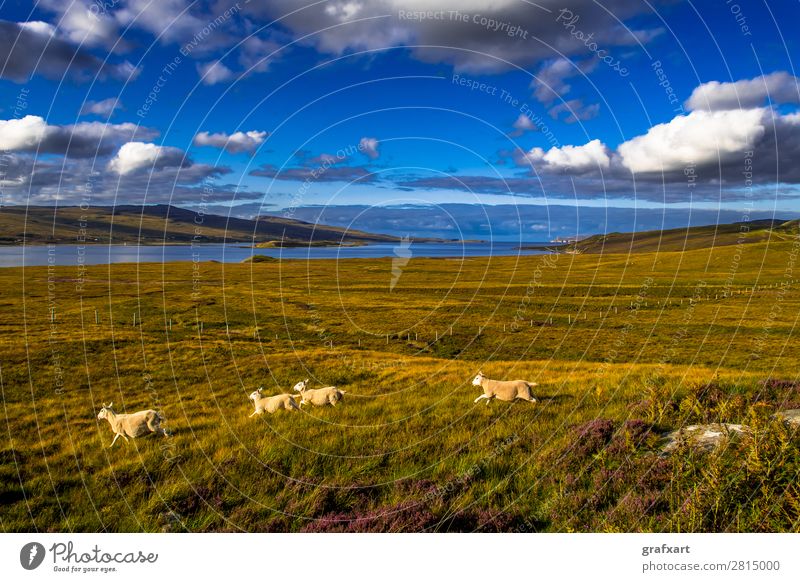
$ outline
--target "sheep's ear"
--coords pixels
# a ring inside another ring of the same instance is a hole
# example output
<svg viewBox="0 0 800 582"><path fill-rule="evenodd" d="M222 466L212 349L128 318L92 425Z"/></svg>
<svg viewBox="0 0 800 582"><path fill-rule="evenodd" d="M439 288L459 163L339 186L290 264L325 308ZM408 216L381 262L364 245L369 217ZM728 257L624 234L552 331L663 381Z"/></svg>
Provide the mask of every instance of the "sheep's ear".
<svg viewBox="0 0 800 582"><path fill-rule="evenodd" d="M113 402L112 402L108 404L107 407L107 408L111 408L113 406Z"/></svg>
<svg viewBox="0 0 800 582"><path fill-rule="evenodd" d="M263 391L263 387L260 387L256 390L260 393L264 392Z"/></svg>
<svg viewBox="0 0 800 582"><path fill-rule="evenodd" d="M304 381L304 383L308 383L309 382L309 378L306 378Z"/></svg>

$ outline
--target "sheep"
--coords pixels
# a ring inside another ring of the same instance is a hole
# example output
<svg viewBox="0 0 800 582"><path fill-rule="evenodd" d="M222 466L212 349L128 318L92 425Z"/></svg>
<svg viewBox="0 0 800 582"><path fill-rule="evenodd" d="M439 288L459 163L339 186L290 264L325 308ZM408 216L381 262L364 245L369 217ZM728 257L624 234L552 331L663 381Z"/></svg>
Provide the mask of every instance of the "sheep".
<svg viewBox="0 0 800 582"><path fill-rule="evenodd" d="M315 406L323 406L328 404L334 406L343 399L345 391L332 386L316 389L307 389L309 378L299 382L294 386L294 390L300 392L301 398L300 406L309 402Z"/></svg>
<svg viewBox="0 0 800 582"><path fill-rule="evenodd" d="M495 398L504 401L512 401L516 399L521 399L533 403L537 402L533 395L532 388L538 385L537 383L520 380L508 381L502 381L492 380L485 377L482 372L479 372L472 382L473 385L483 387L484 393L474 400L474 404L478 402L482 399L487 399L486 406Z"/></svg>
<svg viewBox="0 0 800 582"><path fill-rule="evenodd" d="M113 409L113 402L108 405L104 404L97 416L98 420L107 419L115 436L108 448L111 448L118 438L122 436L127 443L128 437L135 438L152 433L162 435L166 437L170 436L165 429L160 426L160 423L165 420L159 413L154 410L145 410L130 414L117 414Z"/></svg>
<svg viewBox="0 0 800 582"><path fill-rule="evenodd" d="M249 397L253 402L255 406L255 411L249 417L262 414L265 411L271 414L278 410L283 409L294 411L299 410L298 404L295 400L296 396L288 394L280 394L273 396L263 397L263 387L261 387L251 393Z"/></svg>

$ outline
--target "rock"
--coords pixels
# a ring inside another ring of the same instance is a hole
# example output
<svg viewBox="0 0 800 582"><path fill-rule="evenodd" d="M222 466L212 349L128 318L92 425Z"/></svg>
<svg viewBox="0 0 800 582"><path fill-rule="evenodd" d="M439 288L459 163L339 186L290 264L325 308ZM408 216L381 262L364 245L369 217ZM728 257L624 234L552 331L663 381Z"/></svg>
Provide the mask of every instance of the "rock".
<svg viewBox="0 0 800 582"><path fill-rule="evenodd" d="M729 439L736 438L749 431L748 427L736 424L716 423L711 424L691 425L683 427L664 436L664 443L661 448L663 453L671 453L680 446L685 444L699 450L710 451Z"/></svg>
<svg viewBox="0 0 800 582"><path fill-rule="evenodd" d="M787 427L792 428L800 428L800 409L791 409L783 411L776 412L774 416L782 421Z"/></svg>

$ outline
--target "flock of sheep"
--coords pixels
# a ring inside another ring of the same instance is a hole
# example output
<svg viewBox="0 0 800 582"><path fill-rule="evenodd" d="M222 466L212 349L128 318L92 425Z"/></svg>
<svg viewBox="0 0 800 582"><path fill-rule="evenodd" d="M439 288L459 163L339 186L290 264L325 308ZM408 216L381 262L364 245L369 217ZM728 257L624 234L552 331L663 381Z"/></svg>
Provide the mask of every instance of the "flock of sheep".
<svg viewBox="0 0 800 582"><path fill-rule="evenodd" d="M300 394L281 394L270 396L263 396L263 388L258 389L250 394L249 398L253 401L255 409L250 417L267 412L271 414L281 409L296 411L303 405L309 403L315 406L334 406L343 400L345 391L332 386L316 389L308 389L309 378L294 385L294 390ZM145 410L130 414L118 414L113 409L113 403L103 405L96 418L108 421L115 436L109 449L121 435L127 443L128 437L135 438L153 433L159 435L170 436L165 429L160 426L164 419L156 410ZM474 404L485 398L487 406L493 399L504 401L522 400L533 403L537 401L533 394L533 389L538 383L521 380L507 381L490 380L480 371L471 382L475 386L480 386L484 392L474 400Z"/></svg>

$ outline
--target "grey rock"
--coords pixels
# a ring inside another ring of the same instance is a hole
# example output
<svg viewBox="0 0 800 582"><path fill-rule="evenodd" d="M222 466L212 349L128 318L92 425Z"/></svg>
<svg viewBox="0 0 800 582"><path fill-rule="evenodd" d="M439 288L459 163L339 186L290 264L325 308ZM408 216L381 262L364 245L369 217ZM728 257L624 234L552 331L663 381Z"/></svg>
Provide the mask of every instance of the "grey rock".
<svg viewBox="0 0 800 582"><path fill-rule="evenodd" d="M776 412L774 416L779 419L783 421L784 424L790 428L800 428L800 409L792 409L783 411Z"/></svg>
<svg viewBox="0 0 800 582"><path fill-rule="evenodd" d="M749 428L743 425L720 423L712 423L711 424L689 425L665 435L661 449L663 453L670 453L683 445L687 445L698 450L711 451L728 440L740 437L744 433L749 432Z"/></svg>

